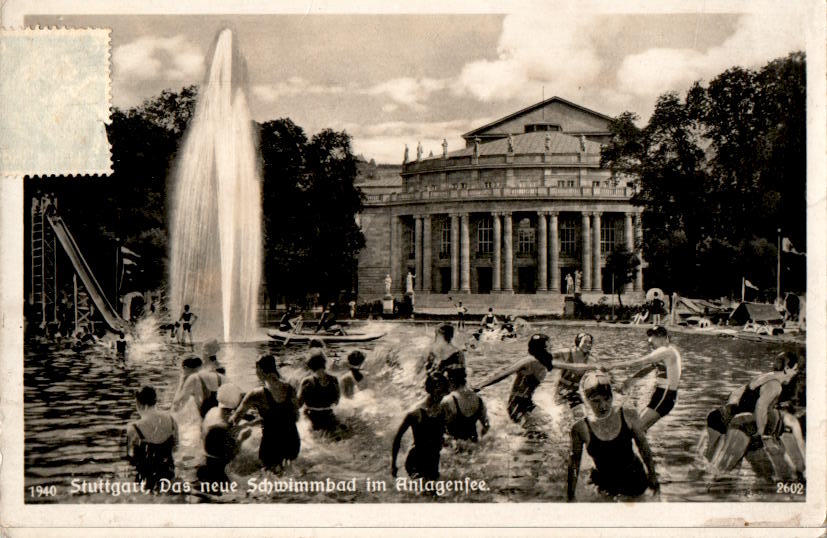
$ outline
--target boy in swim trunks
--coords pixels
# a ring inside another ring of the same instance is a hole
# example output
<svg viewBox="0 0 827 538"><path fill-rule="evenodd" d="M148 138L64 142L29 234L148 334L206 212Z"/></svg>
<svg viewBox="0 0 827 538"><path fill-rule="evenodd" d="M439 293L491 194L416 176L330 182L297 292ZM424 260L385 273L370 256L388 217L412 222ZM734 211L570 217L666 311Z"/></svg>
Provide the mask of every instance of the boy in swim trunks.
<svg viewBox="0 0 827 538"><path fill-rule="evenodd" d="M645 365L642 369L626 380L621 388L621 392L628 390L635 379L641 378L656 369L657 373L657 383L646 409L641 413L640 422L642 427L645 432L659 420L668 414L675 405L681 376L681 355L675 346L670 343L667 331L664 326L656 326L647 330L647 338L652 351L648 354L640 358L613 364L611 369L627 366L636 366Z"/></svg>
<svg viewBox="0 0 827 538"><path fill-rule="evenodd" d="M179 343L184 344L188 337L190 346L193 344L191 330L192 326L197 319L197 315L196 315L190 311L190 306L186 304L179 320L180 326Z"/></svg>

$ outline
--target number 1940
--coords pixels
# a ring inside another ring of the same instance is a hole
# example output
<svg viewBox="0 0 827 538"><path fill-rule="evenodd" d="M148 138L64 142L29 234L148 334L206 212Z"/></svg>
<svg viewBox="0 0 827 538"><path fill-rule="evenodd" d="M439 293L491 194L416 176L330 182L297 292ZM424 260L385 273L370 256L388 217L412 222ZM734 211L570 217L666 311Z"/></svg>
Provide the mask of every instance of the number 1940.
<svg viewBox="0 0 827 538"><path fill-rule="evenodd" d="M780 494L803 495L805 494L805 485L800 482L777 482L776 486L777 488L776 493Z"/></svg>

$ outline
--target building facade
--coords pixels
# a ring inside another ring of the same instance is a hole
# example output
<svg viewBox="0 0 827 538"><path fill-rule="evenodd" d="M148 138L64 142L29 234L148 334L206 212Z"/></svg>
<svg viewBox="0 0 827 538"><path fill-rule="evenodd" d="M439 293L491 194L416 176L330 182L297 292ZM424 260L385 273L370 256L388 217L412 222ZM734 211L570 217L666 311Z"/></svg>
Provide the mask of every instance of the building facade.
<svg viewBox="0 0 827 538"><path fill-rule="evenodd" d="M359 300L372 301L384 295L386 274L391 276L393 293L403 293L407 273L414 275L417 304L445 302L443 295L477 297L481 304L502 304L505 296L518 295L523 303L549 302L552 296L570 292L568 282L578 286L585 300L596 300L612 290L602 274L607 255L618 245L637 253L641 233L640 210L629 202L635 188L633 181L615 182L608 170L600 167L600 146L610 140L609 118L555 96L463 135L467 147L449 153L446 142L438 157L423 158L420 147L409 159L407 151L397 186L362 183L367 202L359 220L367 242L359 258ZM639 268L634 282L625 289L631 300L643 290L642 273Z"/></svg>

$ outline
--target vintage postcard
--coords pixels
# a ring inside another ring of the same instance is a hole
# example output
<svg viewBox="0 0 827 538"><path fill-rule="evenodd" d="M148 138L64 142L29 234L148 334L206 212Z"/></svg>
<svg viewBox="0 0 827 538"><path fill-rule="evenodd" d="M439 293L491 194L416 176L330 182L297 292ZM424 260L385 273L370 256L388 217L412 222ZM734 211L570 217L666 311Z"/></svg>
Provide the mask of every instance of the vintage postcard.
<svg viewBox="0 0 827 538"><path fill-rule="evenodd" d="M11 535L49 533L58 528L121 527L138 534L151 527L245 527L256 531L380 533L414 527L522 535L560 526L575 534L694 532L818 533L825 514L825 94L825 7L805 0L778 6L772 3L454 3L390 8L382 4L193 3L171 10L159 5L7 1L0 13L0 192L2 360L0 364L0 521Z"/></svg>

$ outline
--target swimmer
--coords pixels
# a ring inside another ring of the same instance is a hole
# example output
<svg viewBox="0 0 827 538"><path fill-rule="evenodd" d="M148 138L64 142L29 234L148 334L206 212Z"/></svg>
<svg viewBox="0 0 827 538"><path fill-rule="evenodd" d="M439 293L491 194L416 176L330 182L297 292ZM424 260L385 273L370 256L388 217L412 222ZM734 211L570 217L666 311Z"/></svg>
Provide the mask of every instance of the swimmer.
<svg viewBox="0 0 827 538"><path fill-rule="evenodd" d="M538 333L531 336L528 343L528 351L531 356L496 373L475 387L475 392L515 374L515 381L508 402L508 412L511 419L519 424L536 406L533 401L533 395L536 389L552 369L553 365L553 355L549 348L551 344L550 338L546 334ZM554 366L562 369L583 372L597 368L588 364L561 363Z"/></svg>
<svg viewBox="0 0 827 538"><path fill-rule="evenodd" d="M438 327L435 333L434 342L429 348L425 358L424 367L427 375L438 373L444 374L447 369L452 368L465 368L465 360L463 352L454 346L452 342L454 335L454 327L449 324L443 324Z"/></svg>
<svg viewBox="0 0 827 538"><path fill-rule="evenodd" d="M339 381L342 395L347 398L352 398L357 390L364 390L368 384L363 373L359 371L366 358L364 352L357 350L349 352L347 358L349 369L347 373L343 374Z"/></svg>
<svg viewBox="0 0 827 538"><path fill-rule="evenodd" d="M215 355L211 355L211 360L204 364L199 357L191 357L182 361L182 378L173 400L173 407L178 410L189 398L193 399L201 417L205 417L208 411L217 405L217 392L221 385L225 383L225 376L218 372Z"/></svg>
<svg viewBox="0 0 827 538"><path fill-rule="evenodd" d="M198 316L190 311L190 307L187 303L179 319L180 326L179 339L179 344L184 344L188 336L190 347L193 343L191 329L198 317Z"/></svg>
<svg viewBox="0 0 827 538"><path fill-rule="evenodd" d="M229 383L222 386L218 392L218 405L210 410L205 417L202 424L203 444L205 455L205 462L197 469L196 473L199 481L206 482L227 482L226 466L235 456L238 450L239 443L236 439L236 428L229 425L229 418L240 403L243 395L239 388Z"/></svg>
<svg viewBox="0 0 827 538"><path fill-rule="evenodd" d="M117 357L123 360L127 357L126 356L127 342L123 331L118 331L118 340L115 341L115 346Z"/></svg>
<svg viewBox="0 0 827 538"><path fill-rule="evenodd" d="M557 403L566 403L571 410L574 417L579 420L585 417L585 410L579 387L583 372L568 370L562 372L557 387ZM593 335L586 333L580 333L575 336L574 347L554 353L554 360L567 363L583 364L588 363L591 357L590 353L593 345Z"/></svg>
<svg viewBox="0 0 827 538"><path fill-rule="evenodd" d="M675 405L681 376L681 367L682 361L680 353L676 347L670 343L666 328L662 326L656 326L647 330L648 342L652 350L649 354L637 359L611 364L612 369L627 366L634 366L645 365L645 367L626 380L620 389L621 393L628 391L635 380L644 376L657 369L657 378L656 385L646 409L641 413L640 422L642 427L645 432L659 420L668 414Z"/></svg>
<svg viewBox="0 0 827 538"><path fill-rule="evenodd" d="M295 390L291 385L283 381L278 371L275 357L271 355L264 355L256 362L256 373L262 387L250 391L229 418L228 422L231 426L237 424L251 410L256 411L261 419L261 442L259 450L259 458L266 469L277 470L284 466L286 462L296 459L300 451L301 443L297 427L299 405Z"/></svg>
<svg viewBox="0 0 827 538"><path fill-rule="evenodd" d="M489 308L487 313L482 319L480 324L480 328L483 329L492 330L496 328L498 321L496 317L493 312L493 308Z"/></svg>
<svg viewBox="0 0 827 538"><path fill-rule="evenodd" d="M333 431L341 427L333 412L333 407L338 404L341 395L338 381L336 377L326 372L327 359L323 351L314 348L307 360L307 366L313 373L302 380L299 392L299 407L304 406L304 411L314 430Z"/></svg>
<svg viewBox="0 0 827 538"><path fill-rule="evenodd" d="M747 451L761 447L769 441L780 438L786 429L790 429L800 454L805 454L803 435L798 421L795 416L779 410L784 386L788 385L799 373L799 356L793 352L782 352L775 357L773 372L759 375L732 393L724 406L710 413L707 418L708 442L705 457L712 460L722 439L725 444L721 446L718 459L715 463L723 470L729 470L735 467Z"/></svg>
<svg viewBox="0 0 827 538"><path fill-rule="evenodd" d="M611 496L640 496L649 488L658 492L659 486L653 456L635 410L624 407L613 407L613 397L609 377L605 372L596 371L584 374L580 384L584 398L595 415L595 419L583 418L571 428L571 449L568 469L567 500L574 501L584 444L596 467L591 474L591 480L600 491ZM633 452L633 440L643 461Z"/></svg>
<svg viewBox="0 0 827 538"><path fill-rule="evenodd" d="M171 414L158 410L156 406L157 400L156 390L149 386L143 386L136 394L136 407L141 419L129 423L126 428L127 458L136 468L136 481L146 481L146 487L151 490L157 488L161 479L173 479L175 475L175 465L173 453L178 441L178 427Z"/></svg>
<svg viewBox="0 0 827 538"><path fill-rule="evenodd" d="M447 431L449 435L458 440L477 442L480 436L484 434L489 430L490 426L485 405L481 397L466 385L466 370L459 368L448 369L447 378L450 386L455 387L452 392L443 398L442 405L445 411ZM477 422L481 424L481 430L478 435Z"/></svg>
<svg viewBox="0 0 827 538"><path fill-rule="evenodd" d="M443 375L429 375L425 381L426 399L406 415L394 438L392 446L391 474L394 478L398 475L397 458L403 436L408 429L412 429L413 445L408 453L405 464L405 468L411 478L422 478L426 480L437 480L439 476L439 463L445 427L445 412L440 403L442 399L448 392L448 383Z"/></svg>

